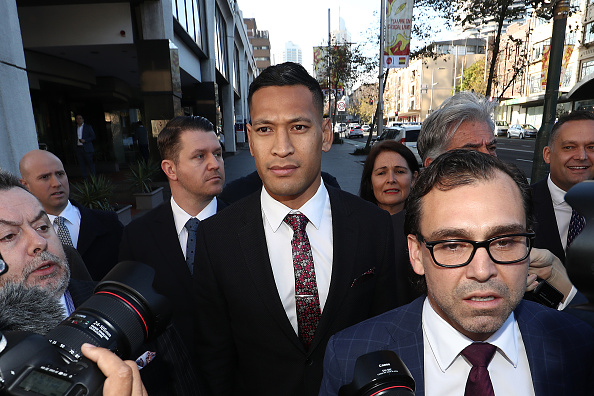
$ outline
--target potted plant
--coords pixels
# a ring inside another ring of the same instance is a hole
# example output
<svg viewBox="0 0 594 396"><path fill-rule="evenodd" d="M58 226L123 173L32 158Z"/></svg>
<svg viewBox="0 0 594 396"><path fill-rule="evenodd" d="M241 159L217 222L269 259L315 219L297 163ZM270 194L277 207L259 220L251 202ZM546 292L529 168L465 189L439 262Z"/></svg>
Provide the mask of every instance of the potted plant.
<svg viewBox="0 0 594 396"><path fill-rule="evenodd" d="M112 195L113 189L112 181L103 175L94 176L92 174L89 179L85 179L83 182L71 184L72 191L71 192L73 197L77 202L86 207L92 209L111 211L115 211L120 221L125 225L131 221L131 205L126 205L122 206L110 204L109 199Z"/></svg>
<svg viewBox="0 0 594 396"><path fill-rule="evenodd" d="M149 159L149 161L139 160L136 165L132 166L127 180L130 184L133 190L136 201L136 208L139 210L146 210L154 208L163 202L163 187L153 188L152 183L152 178L156 176L160 170L160 168L156 163Z"/></svg>

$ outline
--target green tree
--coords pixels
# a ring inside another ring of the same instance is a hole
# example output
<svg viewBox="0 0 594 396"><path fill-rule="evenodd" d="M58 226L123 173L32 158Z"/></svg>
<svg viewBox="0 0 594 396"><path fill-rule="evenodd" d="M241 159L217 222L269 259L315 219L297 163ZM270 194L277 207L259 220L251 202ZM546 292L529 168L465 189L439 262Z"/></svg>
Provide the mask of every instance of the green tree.
<svg viewBox="0 0 594 396"><path fill-rule="evenodd" d="M469 67L464 70L462 82L462 91L472 91L484 95L486 91L486 83L484 80L484 74L485 60L479 60L474 63ZM457 87L456 89L458 90L461 88Z"/></svg>

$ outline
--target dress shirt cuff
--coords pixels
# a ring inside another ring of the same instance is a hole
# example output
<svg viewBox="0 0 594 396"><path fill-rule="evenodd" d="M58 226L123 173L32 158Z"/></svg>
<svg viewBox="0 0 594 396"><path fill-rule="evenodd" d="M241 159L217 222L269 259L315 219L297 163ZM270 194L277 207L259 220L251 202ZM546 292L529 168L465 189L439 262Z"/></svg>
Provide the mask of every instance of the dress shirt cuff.
<svg viewBox="0 0 594 396"><path fill-rule="evenodd" d="M577 290L575 286L572 286L572 288L569 293L567 297L564 302L560 303L560 304L557 309L560 311L561 311L567 307L571 302L577 293Z"/></svg>

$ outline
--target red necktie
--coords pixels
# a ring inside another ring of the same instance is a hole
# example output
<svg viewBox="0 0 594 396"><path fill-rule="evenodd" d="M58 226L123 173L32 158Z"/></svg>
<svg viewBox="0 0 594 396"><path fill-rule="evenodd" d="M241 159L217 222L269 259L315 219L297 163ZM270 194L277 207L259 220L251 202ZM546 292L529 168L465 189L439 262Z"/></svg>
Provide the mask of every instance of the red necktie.
<svg viewBox="0 0 594 396"><path fill-rule="evenodd" d="M487 367L492 359L497 348L493 344L475 342L466 347L461 353L473 366L470 371L465 390L465 396L494 396L494 391Z"/></svg>
<svg viewBox="0 0 594 396"><path fill-rule="evenodd" d="M290 214L285 217L284 221L292 227L294 232L291 244L295 278L295 289L296 307L298 327L298 335L305 347L308 348L312 342L321 314L319 298L316 280L313 258L310 243L307 235L305 231L308 220L306 216L302 214Z"/></svg>

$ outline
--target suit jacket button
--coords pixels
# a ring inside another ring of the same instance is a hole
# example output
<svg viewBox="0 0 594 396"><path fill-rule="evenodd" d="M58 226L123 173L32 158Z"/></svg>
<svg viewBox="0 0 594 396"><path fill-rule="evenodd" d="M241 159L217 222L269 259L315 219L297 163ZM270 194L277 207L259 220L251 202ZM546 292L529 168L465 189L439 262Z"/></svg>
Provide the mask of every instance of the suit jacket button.
<svg viewBox="0 0 594 396"><path fill-rule="evenodd" d="M313 364L313 359L309 358L305 361L306 366L312 366Z"/></svg>

